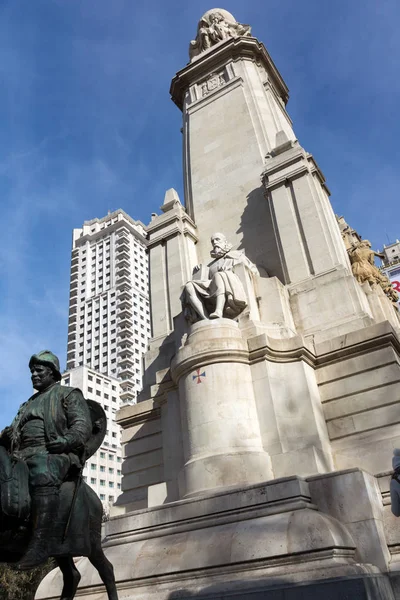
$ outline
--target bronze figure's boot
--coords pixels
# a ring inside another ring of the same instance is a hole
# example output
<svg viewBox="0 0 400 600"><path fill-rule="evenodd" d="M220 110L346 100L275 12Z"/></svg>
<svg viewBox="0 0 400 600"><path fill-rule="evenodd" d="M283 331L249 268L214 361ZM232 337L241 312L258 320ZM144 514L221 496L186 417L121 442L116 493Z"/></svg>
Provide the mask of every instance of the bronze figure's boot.
<svg viewBox="0 0 400 600"><path fill-rule="evenodd" d="M50 542L54 527L54 520L58 513L59 501L59 490L40 488L35 490L32 500L32 523L33 527L32 536L26 552L21 560L17 565L18 570L27 570L35 567L43 563L49 558Z"/></svg>

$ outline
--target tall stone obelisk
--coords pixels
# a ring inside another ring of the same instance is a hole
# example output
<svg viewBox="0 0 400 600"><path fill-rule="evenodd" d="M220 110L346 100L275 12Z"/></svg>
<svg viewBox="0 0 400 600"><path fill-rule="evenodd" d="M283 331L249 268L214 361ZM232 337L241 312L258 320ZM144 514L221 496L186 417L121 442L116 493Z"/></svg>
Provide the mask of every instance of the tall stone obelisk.
<svg viewBox="0 0 400 600"><path fill-rule="evenodd" d="M183 113L183 143L186 210L196 224L200 235L197 247L199 262L205 261L208 254L208 241L215 228L215 223L223 223L224 232L237 248L244 248L248 257L271 277L276 276L289 287L292 308L297 328L302 333L324 339L334 333L351 331L373 322L370 308L349 271L349 262L335 219L324 178L313 157L298 144L286 106L289 91L263 44L253 37L226 37L195 56L185 68L178 72L171 85L172 98ZM217 9L225 19L234 22L233 15ZM206 22L213 10L202 16ZM264 186L259 180L264 171Z"/></svg>

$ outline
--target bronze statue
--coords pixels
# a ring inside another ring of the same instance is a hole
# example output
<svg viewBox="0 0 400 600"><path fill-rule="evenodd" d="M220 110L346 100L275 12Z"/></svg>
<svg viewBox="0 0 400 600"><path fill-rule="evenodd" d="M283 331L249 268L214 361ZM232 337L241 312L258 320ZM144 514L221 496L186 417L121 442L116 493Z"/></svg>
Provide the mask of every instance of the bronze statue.
<svg viewBox="0 0 400 600"><path fill-rule="evenodd" d="M55 557L65 579L61 600L73 600L80 578L72 557L77 556L87 556L97 570L106 587L109 600L118 600L112 565L104 555L101 544L102 503L93 491L82 479L82 472L85 462L100 446L106 432L106 415L98 403L85 400L79 389L60 385L61 376L58 358L49 351L45 350L31 357L29 364L33 386L38 392L21 406L12 424L0 433L0 561L13 564L20 570L30 569L44 562L51 556Z"/></svg>
<svg viewBox="0 0 400 600"><path fill-rule="evenodd" d="M198 265L193 269L193 280L186 284L181 296L181 300L185 316L191 323L201 319L234 318L240 314L247 305L247 298L242 283L234 271L234 267L239 264L244 264L254 276L259 274L255 265L245 256L244 251L232 251L232 245L228 243L225 236L220 233L216 233L211 236L212 249L210 254L213 260L208 266Z"/></svg>

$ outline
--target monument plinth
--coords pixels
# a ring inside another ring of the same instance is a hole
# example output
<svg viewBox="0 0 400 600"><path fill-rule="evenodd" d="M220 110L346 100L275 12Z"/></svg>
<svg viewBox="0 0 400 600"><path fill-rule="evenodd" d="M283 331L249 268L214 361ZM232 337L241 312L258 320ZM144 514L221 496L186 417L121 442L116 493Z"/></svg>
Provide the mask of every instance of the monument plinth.
<svg viewBox="0 0 400 600"><path fill-rule="evenodd" d="M179 389L184 461L184 478L185 486L181 497L187 497L224 487L242 485L264 481L272 478L271 461L263 446L261 436L253 388L246 341L242 336L237 323L229 319L201 320L192 326L185 344L177 353L171 366L172 376Z"/></svg>
<svg viewBox="0 0 400 600"><path fill-rule="evenodd" d="M106 524L105 552L116 567L116 578L122 598L140 600L247 598L254 600L294 600L301 597L393 600L400 589L400 535L392 523L389 509L387 475L393 448L400 445L399 395L400 367L400 321L390 286L374 266L374 253L355 231L345 233L343 220L337 221L330 204L328 188L314 158L298 143L286 108L288 89L264 46L251 35L251 29L220 8L203 14L190 47L190 61L173 79L170 94L183 113L184 205L174 190L167 191L161 213L148 226L153 334L145 360L144 388L137 406L124 407L117 418L123 429L124 454L122 492L117 502L124 513ZM89 565L83 562L82 599L97 597L98 583ZM36 598L50 599L49 584L58 580L56 573L47 577Z"/></svg>

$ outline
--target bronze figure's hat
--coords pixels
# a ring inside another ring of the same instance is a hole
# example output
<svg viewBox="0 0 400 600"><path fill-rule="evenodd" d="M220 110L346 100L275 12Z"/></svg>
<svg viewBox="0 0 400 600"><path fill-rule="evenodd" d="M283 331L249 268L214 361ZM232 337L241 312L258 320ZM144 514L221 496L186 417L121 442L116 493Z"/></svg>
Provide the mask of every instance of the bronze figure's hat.
<svg viewBox="0 0 400 600"><path fill-rule="evenodd" d="M49 350L43 350L36 354L32 355L29 362L29 367L36 363L43 364L43 365L51 367L56 376L57 381L60 381L61 379L60 365L58 357Z"/></svg>

